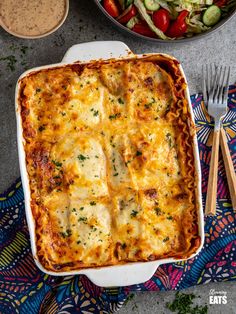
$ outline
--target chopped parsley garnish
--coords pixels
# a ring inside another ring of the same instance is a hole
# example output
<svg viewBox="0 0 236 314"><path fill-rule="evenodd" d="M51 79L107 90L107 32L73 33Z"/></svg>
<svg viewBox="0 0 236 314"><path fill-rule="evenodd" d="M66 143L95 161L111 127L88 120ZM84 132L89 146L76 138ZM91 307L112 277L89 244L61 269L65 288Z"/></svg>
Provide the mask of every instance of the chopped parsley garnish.
<svg viewBox="0 0 236 314"><path fill-rule="evenodd" d="M153 96L151 102L148 103L144 105L146 109L149 109L155 102L155 98L154 100Z"/></svg>
<svg viewBox="0 0 236 314"><path fill-rule="evenodd" d="M80 207L79 211L80 209L82 211L84 208L85 207Z"/></svg>
<svg viewBox="0 0 236 314"><path fill-rule="evenodd" d="M121 246L122 249L125 249L127 246L126 242L125 244L124 242Z"/></svg>
<svg viewBox="0 0 236 314"><path fill-rule="evenodd" d="M26 51L30 48L26 46L22 46L20 50L23 54L26 54Z"/></svg>
<svg viewBox="0 0 236 314"><path fill-rule="evenodd" d="M64 232L62 232L60 233L63 238L70 237L72 235L72 231L69 229L68 229Z"/></svg>
<svg viewBox="0 0 236 314"><path fill-rule="evenodd" d="M88 159L90 158L85 156L81 154L76 157L81 161L86 161L84 160Z"/></svg>
<svg viewBox="0 0 236 314"><path fill-rule="evenodd" d="M18 61L14 55L10 55L5 57L0 57L0 61L5 61L6 63L6 68L10 70L11 71L15 71L15 66L17 62L21 62L19 63L24 66L25 65L27 64L26 60L22 60L22 58L24 58L26 54L26 51L30 48L26 46L19 46L12 44L9 48L13 53L18 52L16 51L20 52L20 55L21 61Z"/></svg>
<svg viewBox="0 0 236 314"><path fill-rule="evenodd" d="M9 48L10 50L14 52L18 50L19 48L14 44L12 44Z"/></svg>
<svg viewBox="0 0 236 314"><path fill-rule="evenodd" d="M138 211L134 210L132 210L131 215L131 217L136 217L138 213Z"/></svg>
<svg viewBox="0 0 236 314"><path fill-rule="evenodd" d="M0 61L6 61L7 63L7 68L11 70L11 71L15 71L15 65L17 61L16 57L12 55L9 56L0 58Z"/></svg>
<svg viewBox="0 0 236 314"><path fill-rule="evenodd" d="M114 145L113 140L114 136L111 136L110 141L110 145L113 147L115 147L115 143Z"/></svg>
<svg viewBox="0 0 236 314"><path fill-rule="evenodd" d="M170 148L172 148L173 144L172 142L172 138L170 133L167 133L166 136L167 141Z"/></svg>
<svg viewBox="0 0 236 314"><path fill-rule="evenodd" d="M173 220L173 217L171 215L166 218L169 220Z"/></svg>
<svg viewBox="0 0 236 314"><path fill-rule="evenodd" d="M173 302L171 304L170 302L166 303L166 306L170 311L175 312L178 314L207 314L208 310L208 309L207 305L203 306L197 306L199 305L194 306L193 303L193 299L197 297L193 294L189 294L181 293L178 291L175 296L175 298Z"/></svg>
<svg viewBox="0 0 236 314"><path fill-rule="evenodd" d="M124 104L124 100L121 98L118 99L119 104Z"/></svg>
<svg viewBox="0 0 236 314"><path fill-rule="evenodd" d="M154 209L156 213L156 215L161 215L162 212L160 208L159 207L155 207Z"/></svg>
<svg viewBox="0 0 236 314"><path fill-rule="evenodd" d="M166 112L167 114L170 110L172 102L173 99L171 97L167 104L166 108Z"/></svg>
<svg viewBox="0 0 236 314"><path fill-rule="evenodd" d="M87 217L80 217L78 220L78 222L83 221L81 222L86 222L87 221Z"/></svg>
<svg viewBox="0 0 236 314"><path fill-rule="evenodd" d="M52 178L54 179L60 179L62 178L58 175L57 175Z"/></svg>
<svg viewBox="0 0 236 314"><path fill-rule="evenodd" d="M57 167L61 167L62 165L62 163L54 160L52 160L52 163Z"/></svg>
<svg viewBox="0 0 236 314"><path fill-rule="evenodd" d="M124 306L126 304L136 296L134 295L136 294L132 293L128 295L124 303Z"/></svg>
<svg viewBox="0 0 236 314"><path fill-rule="evenodd" d="M95 155L95 158L99 158L99 156L97 155Z"/></svg>
<svg viewBox="0 0 236 314"><path fill-rule="evenodd" d="M136 156L141 156L142 154L142 152L138 151L136 152Z"/></svg>
<svg viewBox="0 0 236 314"><path fill-rule="evenodd" d="M128 165L131 161L132 160L127 160L129 161L125 162L125 166L127 167Z"/></svg>
<svg viewBox="0 0 236 314"><path fill-rule="evenodd" d="M118 176L119 174L120 173L116 173L112 176Z"/></svg>
<svg viewBox="0 0 236 314"><path fill-rule="evenodd" d="M40 88L36 88L36 93L42 92L41 91L41 89Z"/></svg>
<svg viewBox="0 0 236 314"><path fill-rule="evenodd" d="M93 112L93 116L98 116L99 112L100 111L93 109L95 108L92 108L89 110Z"/></svg>
<svg viewBox="0 0 236 314"><path fill-rule="evenodd" d="M76 212L76 208L74 208L73 207L72 212Z"/></svg>
<svg viewBox="0 0 236 314"><path fill-rule="evenodd" d="M78 242L77 240L77 244L80 244L81 243L80 239Z"/></svg>
<svg viewBox="0 0 236 314"><path fill-rule="evenodd" d="M120 117L122 115L119 113L115 113L117 114L109 115L109 119L112 120Z"/></svg>
<svg viewBox="0 0 236 314"><path fill-rule="evenodd" d="M168 235L167 237L163 239L163 242L167 242L169 239Z"/></svg>
<svg viewBox="0 0 236 314"><path fill-rule="evenodd" d="M96 202L95 201L91 201L90 204L91 206L95 206L96 204Z"/></svg>
<svg viewBox="0 0 236 314"><path fill-rule="evenodd" d="M152 103L149 103L144 105L146 109L149 109L152 105Z"/></svg>

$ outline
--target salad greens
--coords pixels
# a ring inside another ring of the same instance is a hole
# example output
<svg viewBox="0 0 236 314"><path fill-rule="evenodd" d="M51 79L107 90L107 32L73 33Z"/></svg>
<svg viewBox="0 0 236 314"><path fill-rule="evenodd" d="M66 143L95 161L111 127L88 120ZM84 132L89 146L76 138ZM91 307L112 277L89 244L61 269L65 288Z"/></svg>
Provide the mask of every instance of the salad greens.
<svg viewBox="0 0 236 314"><path fill-rule="evenodd" d="M228 15L230 11L236 7L236 0L102 0L102 3L106 11L119 22L135 32L136 32L144 36L160 38L164 40L178 38L191 37L195 34L204 32L210 29L223 18Z"/></svg>
<svg viewBox="0 0 236 314"><path fill-rule="evenodd" d="M134 3L138 10L141 16L147 23L150 28L156 35L162 39L167 39L168 37L160 30L156 27L152 21L151 17L149 16L143 3L141 0L134 0Z"/></svg>

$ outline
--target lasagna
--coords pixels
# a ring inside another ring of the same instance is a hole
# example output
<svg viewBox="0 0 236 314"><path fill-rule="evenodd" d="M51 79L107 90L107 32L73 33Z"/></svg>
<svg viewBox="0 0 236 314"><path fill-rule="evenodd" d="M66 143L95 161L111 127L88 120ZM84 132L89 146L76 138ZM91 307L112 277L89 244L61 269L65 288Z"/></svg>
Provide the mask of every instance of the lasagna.
<svg viewBox="0 0 236 314"><path fill-rule="evenodd" d="M140 58L100 61L49 68L31 73L20 81L19 105L23 129L24 145L31 198L31 209L35 221L37 252L38 258L45 269L56 272L75 270L141 261L151 261L168 257L185 258L191 255L200 245L197 221L198 206L196 199L196 186L193 147L194 128L192 124L185 93L186 83L180 71L178 62L161 55Z"/></svg>

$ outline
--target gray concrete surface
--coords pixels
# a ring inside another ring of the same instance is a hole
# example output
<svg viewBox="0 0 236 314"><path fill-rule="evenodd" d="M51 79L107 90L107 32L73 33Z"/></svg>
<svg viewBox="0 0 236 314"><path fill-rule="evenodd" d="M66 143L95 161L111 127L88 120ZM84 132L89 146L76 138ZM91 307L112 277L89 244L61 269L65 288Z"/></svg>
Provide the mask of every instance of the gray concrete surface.
<svg viewBox="0 0 236 314"><path fill-rule="evenodd" d="M19 171L16 140L16 129L14 107L14 90L17 79L24 70L37 66L59 62L69 47L77 43L98 40L122 40L136 53L153 52L165 52L173 55L181 61L189 83L191 93L199 92L201 88L201 64L213 62L232 66L231 82L236 82L236 17L231 20L223 29L206 38L191 43L179 45L175 44L169 45L156 44L141 40L119 32L110 23L98 10L92 0L71 0L69 15L64 25L55 33L43 39L31 40L17 39L0 29L0 59L5 57L12 56L16 57L15 69L9 69L7 60L0 60L0 165L0 192L5 190L20 175ZM164 303L174 298L172 292L140 293L122 309L119 313L168 313L164 307ZM221 283L193 288L194 293L201 296L200 303L208 302L209 288L227 291L228 295L228 305L212 306L208 313L220 313L229 314L236 313L236 291L234 283ZM29 47L24 50L23 46Z"/></svg>
<svg viewBox="0 0 236 314"><path fill-rule="evenodd" d="M193 302L193 307L197 306L207 306L208 311L206 312L209 314L236 314L236 292L235 281L230 283L215 283L193 287L181 291L181 293L190 294L194 294L195 298ZM166 307L166 303L172 303L175 298L176 291L165 292L161 291L162 292L140 292L135 294L132 299L119 310L119 314L133 313L134 314L169 314L173 313ZM227 300L227 304L215 305L209 304L209 296L213 293L212 290L215 290L215 292L226 292Z"/></svg>

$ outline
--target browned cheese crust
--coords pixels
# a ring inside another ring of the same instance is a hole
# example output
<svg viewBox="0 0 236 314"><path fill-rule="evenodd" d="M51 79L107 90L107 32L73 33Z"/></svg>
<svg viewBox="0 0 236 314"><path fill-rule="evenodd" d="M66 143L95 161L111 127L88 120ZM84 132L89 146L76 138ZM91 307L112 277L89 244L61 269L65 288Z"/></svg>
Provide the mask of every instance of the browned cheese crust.
<svg viewBox="0 0 236 314"><path fill-rule="evenodd" d="M43 70L29 74L20 81L19 106L22 120L24 144L31 196L31 207L36 224L37 253L39 260L46 269L57 272L140 261L148 261L170 257L185 258L191 255L200 245L197 222L196 180L193 152L193 139L194 129L192 125L185 95L186 84L180 71L178 62L161 55L139 59L115 60L71 65Z"/></svg>

